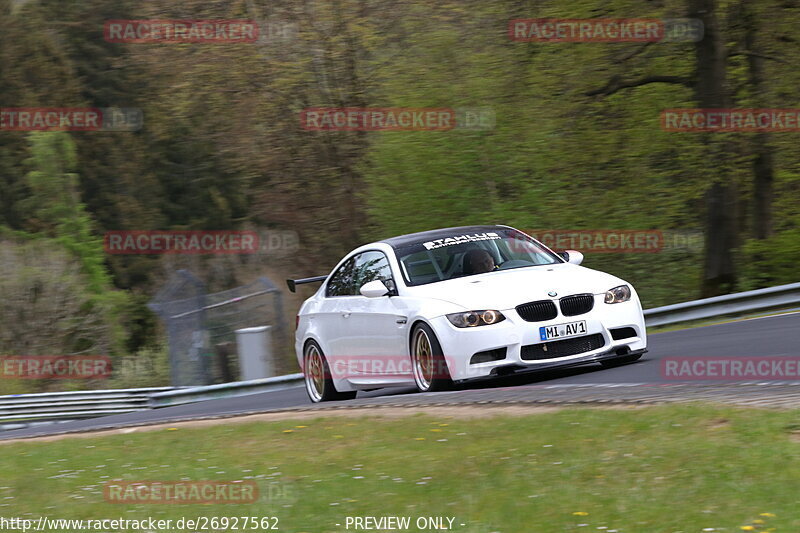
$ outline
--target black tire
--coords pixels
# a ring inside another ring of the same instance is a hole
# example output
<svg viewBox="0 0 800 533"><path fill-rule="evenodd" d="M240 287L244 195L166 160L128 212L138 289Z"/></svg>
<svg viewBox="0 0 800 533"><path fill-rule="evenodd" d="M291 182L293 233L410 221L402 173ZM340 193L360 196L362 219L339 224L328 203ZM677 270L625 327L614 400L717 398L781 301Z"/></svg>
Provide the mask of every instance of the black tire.
<svg viewBox="0 0 800 533"><path fill-rule="evenodd" d="M451 389L453 384L445 358L437 338L432 329L426 324L420 323L413 328L410 340L410 351L412 370L416 386L420 392L431 392Z"/></svg>
<svg viewBox="0 0 800 533"><path fill-rule="evenodd" d="M307 394L312 403L317 403L325 401L350 400L355 399L357 391L339 392L335 389L331 375L330 369L325 356L318 344L312 340L307 343L304 349L303 366L304 381Z"/></svg>
<svg viewBox="0 0 800 533"><path fill-rule="evenodd" d="M606 368L612 368L621 366L632 363L639 360L643 354L636 354L630 355L622 356L612 359L601 361L601 365Z"/></svg>

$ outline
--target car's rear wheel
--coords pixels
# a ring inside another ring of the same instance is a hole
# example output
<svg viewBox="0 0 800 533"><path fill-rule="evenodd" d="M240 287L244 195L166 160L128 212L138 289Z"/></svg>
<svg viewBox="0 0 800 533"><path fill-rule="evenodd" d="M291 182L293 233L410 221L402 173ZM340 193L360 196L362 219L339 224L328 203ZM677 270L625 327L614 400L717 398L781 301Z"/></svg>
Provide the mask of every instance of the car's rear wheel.
<svg viewBox="0 0 800 533"><path fill-rule="evenodd" d="M622 356L612 359L600 362L603 367L610 368L621 366L632 363L640 359L643 354L636 354L634 355Z"/></svg>
<svg viewBox="0 0 800 533"><path fill-rule="evenodd" d="M318 403L323 401L346 400L352 399L356 397L356 391L344 392L339 392L335 389L327 361L318 344L314 341L310 341L306 346L304 353L304 380L307 393L310 399L314 403Z"/></svg>
<svg viewBox="0 0 800 533"><path fill-rule="evenodd" d="M417 388L421 392L445 390L451 386L452 382L442 350L437 338L430 327L425 324L418 324L413 330L411 338L411 349L412 371Z"/></svg>

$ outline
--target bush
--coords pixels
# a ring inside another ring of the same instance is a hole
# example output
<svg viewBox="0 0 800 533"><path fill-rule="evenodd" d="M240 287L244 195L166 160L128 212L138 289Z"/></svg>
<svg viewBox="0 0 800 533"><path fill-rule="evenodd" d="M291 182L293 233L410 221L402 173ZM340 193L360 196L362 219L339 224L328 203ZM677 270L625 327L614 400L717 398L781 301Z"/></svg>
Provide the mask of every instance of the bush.
<svg viewBox="0 0 800 533"><path fill-rule="evenodd" d="M748 290L789 283L800 282L800 235L800 223L799 226L782 231L767 239L761 240L749 240L743 247L743 258L742 273L740 285L743 290Z"/></svg>
<svg viewBox="0 0 800 533"><path fill-rule="evenodd" d="M0 347L0 355L109 355L113 343L112 329L107 319L111 311L110 307L91 292L79 260L64 250L53 239L31 239L21 242L0 235ZM66 387L66 383L52 384L39 380L13 384L14 392L34 392L56 387Z"/></svg>

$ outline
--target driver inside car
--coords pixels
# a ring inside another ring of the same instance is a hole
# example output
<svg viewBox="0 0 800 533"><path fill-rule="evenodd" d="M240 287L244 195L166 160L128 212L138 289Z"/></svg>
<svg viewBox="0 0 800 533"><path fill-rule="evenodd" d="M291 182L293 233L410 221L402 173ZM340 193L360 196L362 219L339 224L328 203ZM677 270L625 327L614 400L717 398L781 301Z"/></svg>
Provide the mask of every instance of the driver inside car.
<svg viewBox="0 0 800 533"><path fill-rule="evenodd" d="M470 250L465 254L464 261L464 274L468 275L489 272L497 269L493 256L485 249L476 248Z"/></svg>

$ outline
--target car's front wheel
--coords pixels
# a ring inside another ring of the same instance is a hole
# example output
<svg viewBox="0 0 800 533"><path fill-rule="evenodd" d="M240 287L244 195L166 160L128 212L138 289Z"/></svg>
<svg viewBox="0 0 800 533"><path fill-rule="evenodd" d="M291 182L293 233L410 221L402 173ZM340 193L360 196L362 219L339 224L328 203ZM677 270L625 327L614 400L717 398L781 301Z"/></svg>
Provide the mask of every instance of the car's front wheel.
<svg viewBox="0 0 800 533"><path fill-rule="evenodd" d="M417 388L421 392L445 390L451 386L452 382L441 347L432 329L426 324L418 324L413 330L411 338L411 353L412 371Z"/></svg>
<svg viewBox="0 0 800 533"><path fill-rule="evenodd" d="M318 344L314 340L307 343L304 353L304 365L303 369L305 386L308 395L312 403L318 403L323 401L346 400L352 399L356 397L356 391L344 392L339 392L335 389L327 361Z"/></svg>

